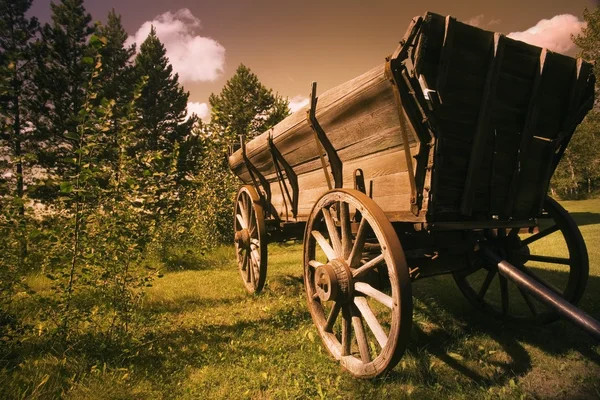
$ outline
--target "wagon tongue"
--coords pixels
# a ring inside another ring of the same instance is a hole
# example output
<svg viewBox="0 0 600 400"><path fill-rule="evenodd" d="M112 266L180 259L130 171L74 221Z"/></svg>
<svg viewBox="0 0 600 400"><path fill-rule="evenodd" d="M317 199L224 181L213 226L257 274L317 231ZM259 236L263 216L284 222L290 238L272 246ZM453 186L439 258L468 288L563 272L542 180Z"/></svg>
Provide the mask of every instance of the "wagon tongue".
<svg viewBox="0 0 600 400"><path fill-rule="evenodd" d="M596 339L600 341L600 322L596 320L566 300L556 292L545 286L498 255L497 250L489 246L484 246L480 252L483 257L489 262L497 266L499 272L518 287L526 291L543 303L555 309L560 315L569 320Z"/></svg>

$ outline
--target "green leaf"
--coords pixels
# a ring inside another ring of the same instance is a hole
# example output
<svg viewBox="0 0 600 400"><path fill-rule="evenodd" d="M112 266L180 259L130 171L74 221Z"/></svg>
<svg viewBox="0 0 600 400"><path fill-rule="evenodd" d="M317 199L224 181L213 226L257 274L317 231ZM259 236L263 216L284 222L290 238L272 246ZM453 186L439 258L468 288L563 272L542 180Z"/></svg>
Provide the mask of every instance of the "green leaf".
<svg viewBox="0 0 600 400"><path fill-rule="evenodd" d="M64 134L65 138L75 140L79 140L80 138L80 137L77 133L73 132L68 132Z"/></svg>
<svg viewBox="0 0 600 400"><path fill-rule="evenodd" d="M86 64L90 65L94 64L94 59L95 58L87 56L89 57L83 57L82 60L83 63Z"/></svg>
<svg viewBox="0 0 600 400"><path fill-rule="evenodd" d="M71 182L61 182L60 187L60 192L63 193L71 193L73 190L73 186Z"/></svg>

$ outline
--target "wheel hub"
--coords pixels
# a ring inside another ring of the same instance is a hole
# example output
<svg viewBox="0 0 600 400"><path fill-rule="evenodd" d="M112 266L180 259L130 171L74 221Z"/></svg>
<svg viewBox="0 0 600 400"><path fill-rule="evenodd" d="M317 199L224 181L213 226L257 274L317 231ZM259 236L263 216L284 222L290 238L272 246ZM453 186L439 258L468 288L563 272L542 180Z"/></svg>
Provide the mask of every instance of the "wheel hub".
<svg viewBox="0 0 600 400"><path fill-rule="evenodd" d="M350 299L351 291L351 274L349 269L345 262L341 260L332 260L330 263L319 266L315 271L314 280L314 284L316 292L321 301L346 301Z"/></svg>
<svg viewBox="0 0 600 400"><path fill-rule="evenodd" d="M243 229L236 232L234 238L235 241L239 248L249 248L250 246L250 235L248 229Z"/></svg>

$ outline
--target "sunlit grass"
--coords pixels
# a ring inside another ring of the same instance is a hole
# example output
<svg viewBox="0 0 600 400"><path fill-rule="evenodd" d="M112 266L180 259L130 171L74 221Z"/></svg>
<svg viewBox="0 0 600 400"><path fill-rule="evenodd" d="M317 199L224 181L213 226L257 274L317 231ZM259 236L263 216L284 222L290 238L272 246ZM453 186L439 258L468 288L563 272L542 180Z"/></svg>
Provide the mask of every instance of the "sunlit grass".
<svg viewBox="0 0 600 400"><path fill-rule="evenodd" d="M12 381L11 396L47 398L60 395L76 399L123 398L234 398L328 398L517 398L521 396L539 398L588 398L600 396L600 348L582 332L563 321L542 327L518 326L502 323L475 310L462 296L451 277L445 276L424 279L413 283L414 305L413 328L408 351L390 375L371 381L356 380L341 369L324 348L308 312L304 291L301 244L269 244L269 267L265 289L261 295L250 295L244 290L231 247L222 247L209 254L184 254L186 263L196 257L197 265L180 269L176 258L168 271L147 290L141 310L151 324L140 327L134 343L122 348L101 350L90 348L89 353L71 354L66 361L39 353L24 360L21 367L1 373L0 384ZM590 282L580 307L600 319L600 250L595 243L600 236L600 200L562 203L574 215L586 240L590 257ZM49 284L43 277L29 277L30 285L42 290ZM546 248L535 250L548 255L557 251L552 243Z"/></svg>

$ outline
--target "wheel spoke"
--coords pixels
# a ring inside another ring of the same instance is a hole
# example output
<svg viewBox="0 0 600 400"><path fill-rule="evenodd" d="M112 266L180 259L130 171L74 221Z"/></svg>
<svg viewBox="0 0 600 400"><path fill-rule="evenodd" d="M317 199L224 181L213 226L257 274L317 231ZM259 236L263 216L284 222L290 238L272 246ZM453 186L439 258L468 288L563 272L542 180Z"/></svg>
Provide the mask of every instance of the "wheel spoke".
<svg viewBox="0 0 600 400"><path fill-rule="evenodd" d="M247 228L247 224L246 222L248 219L246 212L246 208L244 198L242 195L242 199L238 201L238 207L240 211L239 213L243 219L245 228Z"/></svg>
<svg viewBox="0 0 600 400"><path fill-rule="evenodd" d="M342 317L343 318L342 325L341 338L342 350L342 356L347 356L351 354L351 319L350 312L347 306L342 306Z"/></svg>
<svg viewBox="0 0 600 400"><path fill-rule="evenodd" d="M245 220L244 219L242 215L238 214L236 214L236 218L238 221L242 229L247 229L247 225Z"/></svg>
<svg viewBox="0 0 600 400"><path fill-rule="evenodd" d="M246 254L244 258L244 268L246 272L246 282L251 282L251 276L252 272L251 271L251 267L248 265L250 260L249 259L248 255Z"/></svg>
<svg viewBox="0 0 600 400"><path fill-rule="evenodd" d="M245 196L245 207L246 215L248 218L248 220L250 220L253 207L252 206L252 200L249 196Z"/></svg>
<svg viewBox="0 0 600 400"><path fill-rule="evenodd" d="M387 342L387 335L379 323L375 315L369 306L367 300L363 297L355 297L354 302L356 306L362 315L370 329L373 333L375 337L382 349L384 348Z"/></svg>
<svg viewBox="0 0 600 400"><path fill-rule="evenodd" d="M507 279L503 275L499 274L499 278L501 297L501 301L502 313L505 317L508 313L509 306L508 287L508 283Z"/></svg>
<svg viewBox="0 0 600 400"><path fill-rule="evenodd" d="M316 269L317 268L320 266L324 265L324 264L319 262L315 260L310 260L308 264L312 267Z"/></svg>
<svg viewBox="0 0 600 400"><path fill-rule="evenodd" d="M489 271L488 272L484 281L477 296L480 301L483 300L484 297L486 293L489 288L491 283L493 280L496 274L497 270L494 269Z"/></svg>
<svg viewBox="0 0 600 400"><path fill-rule="evenodd" d="M364 217L360 222L357 233L352 250L348 259L347 262L350 267L354 267L358 265L361 259L365 241L366 220Z"/></svg>
<svg viewBox="0 0 600 400"><path fill-rule="evenodd" d="M249 233L250 237L254 237L258 232L258 231L255 224L254 223L252 227L249 231Z"/></svg>
<svg viewBox="0 0 600 400"><path fill-rule="evenodd" d="M329 244L322 234L318 231L314 229L311 233L327 257L329 261L330 261L337 258L336 254L332 247Z"/></svg>
<svg viewBox="0 0 600 400"><path fill-rule="evenodd" d="M361 359L363 363L367 363L371 362L371 356L362 320L358 311L355 307L352 307L352 325L354 329L355 335L357 341Z"/></svg>
<svg viewBox="0 0 600 400"><path fill-rule="evenodd" d="M322 211L326 224L330 239L333 245L334 250L337 255L337 257L341 257L343 253L342 246L337 229L334 222L329 209L323 207Z"/></svg>
<svg viewBox="0 0 600 400"><path fill-rule="evenodd" d="M374 258L363 265L359 268L352 272L353 278L357 279L366 274L367 272L375 267L384 260L384 254L380 254L380 255Z"/></svg>
<svg viewBox="0 0 600 400"><path fill-rule="evenodd" d="M250 230L254 228L256 224L256 220L255 211L253 207L251 207L248 213L249 217L248 222L248 229ZM253 217L254 215L254 219Z"/></svg>
<svg viewBox="0 0 600 400"><path fill-rule="evenodd" d="M260 255L256 249L251 249L251 256L253 256L253 260L257 267L257 269L260 264Z"/></svg>
<svg viewBox="0 0 600 400"><path fill-rule="evenodd" d="M352 240L351 223L349 209L349 204L342 201L340 204L340 221L342 237L341 239L342 243L343 254L342 255L344 259L348 258L352 249Z"/></svg>
<svg viewBox="0 0 600 400"><path fill-rule="evenodd" d="M370 285L366 283L362 282L356 282L354 286L355 290L364 294L370 297L391 309L393 309L394 302L392 298L386 294L374 288Z"/></svg>
<svg viewBox="0 0 600 400"><path fill-rule="evenodd" d="M559 228L556 224L539 232L527 238L522 240L521 244L524 246L531 244L531 243L541 239L555 232L560 229Z"/></svg>
<svg viewBox="0 0 600 400"><path fill-rule="evenodd" d="M326 326L325 324L324 331L327 332L331 333L336 320L338 316L341 309L341 302L337 301L334 305L327 319Z"/></svg>
<svg viewBox="0 0 600 400"><path fill-rule="evenodd" d="M517 287L521 294L524 300L532 313L533 316L537 316L539 312L538 311L537 307L533 301L530 295L522 288L518 286Z"/></svg>
<svg viewBox="0 0 600 400"><path fill-rule="evenodd" d="M570 259L559 257L544 256L531 254L525 257L529 261L535 261L547 263L566 265L570 265L571 262Z"/></svg>

